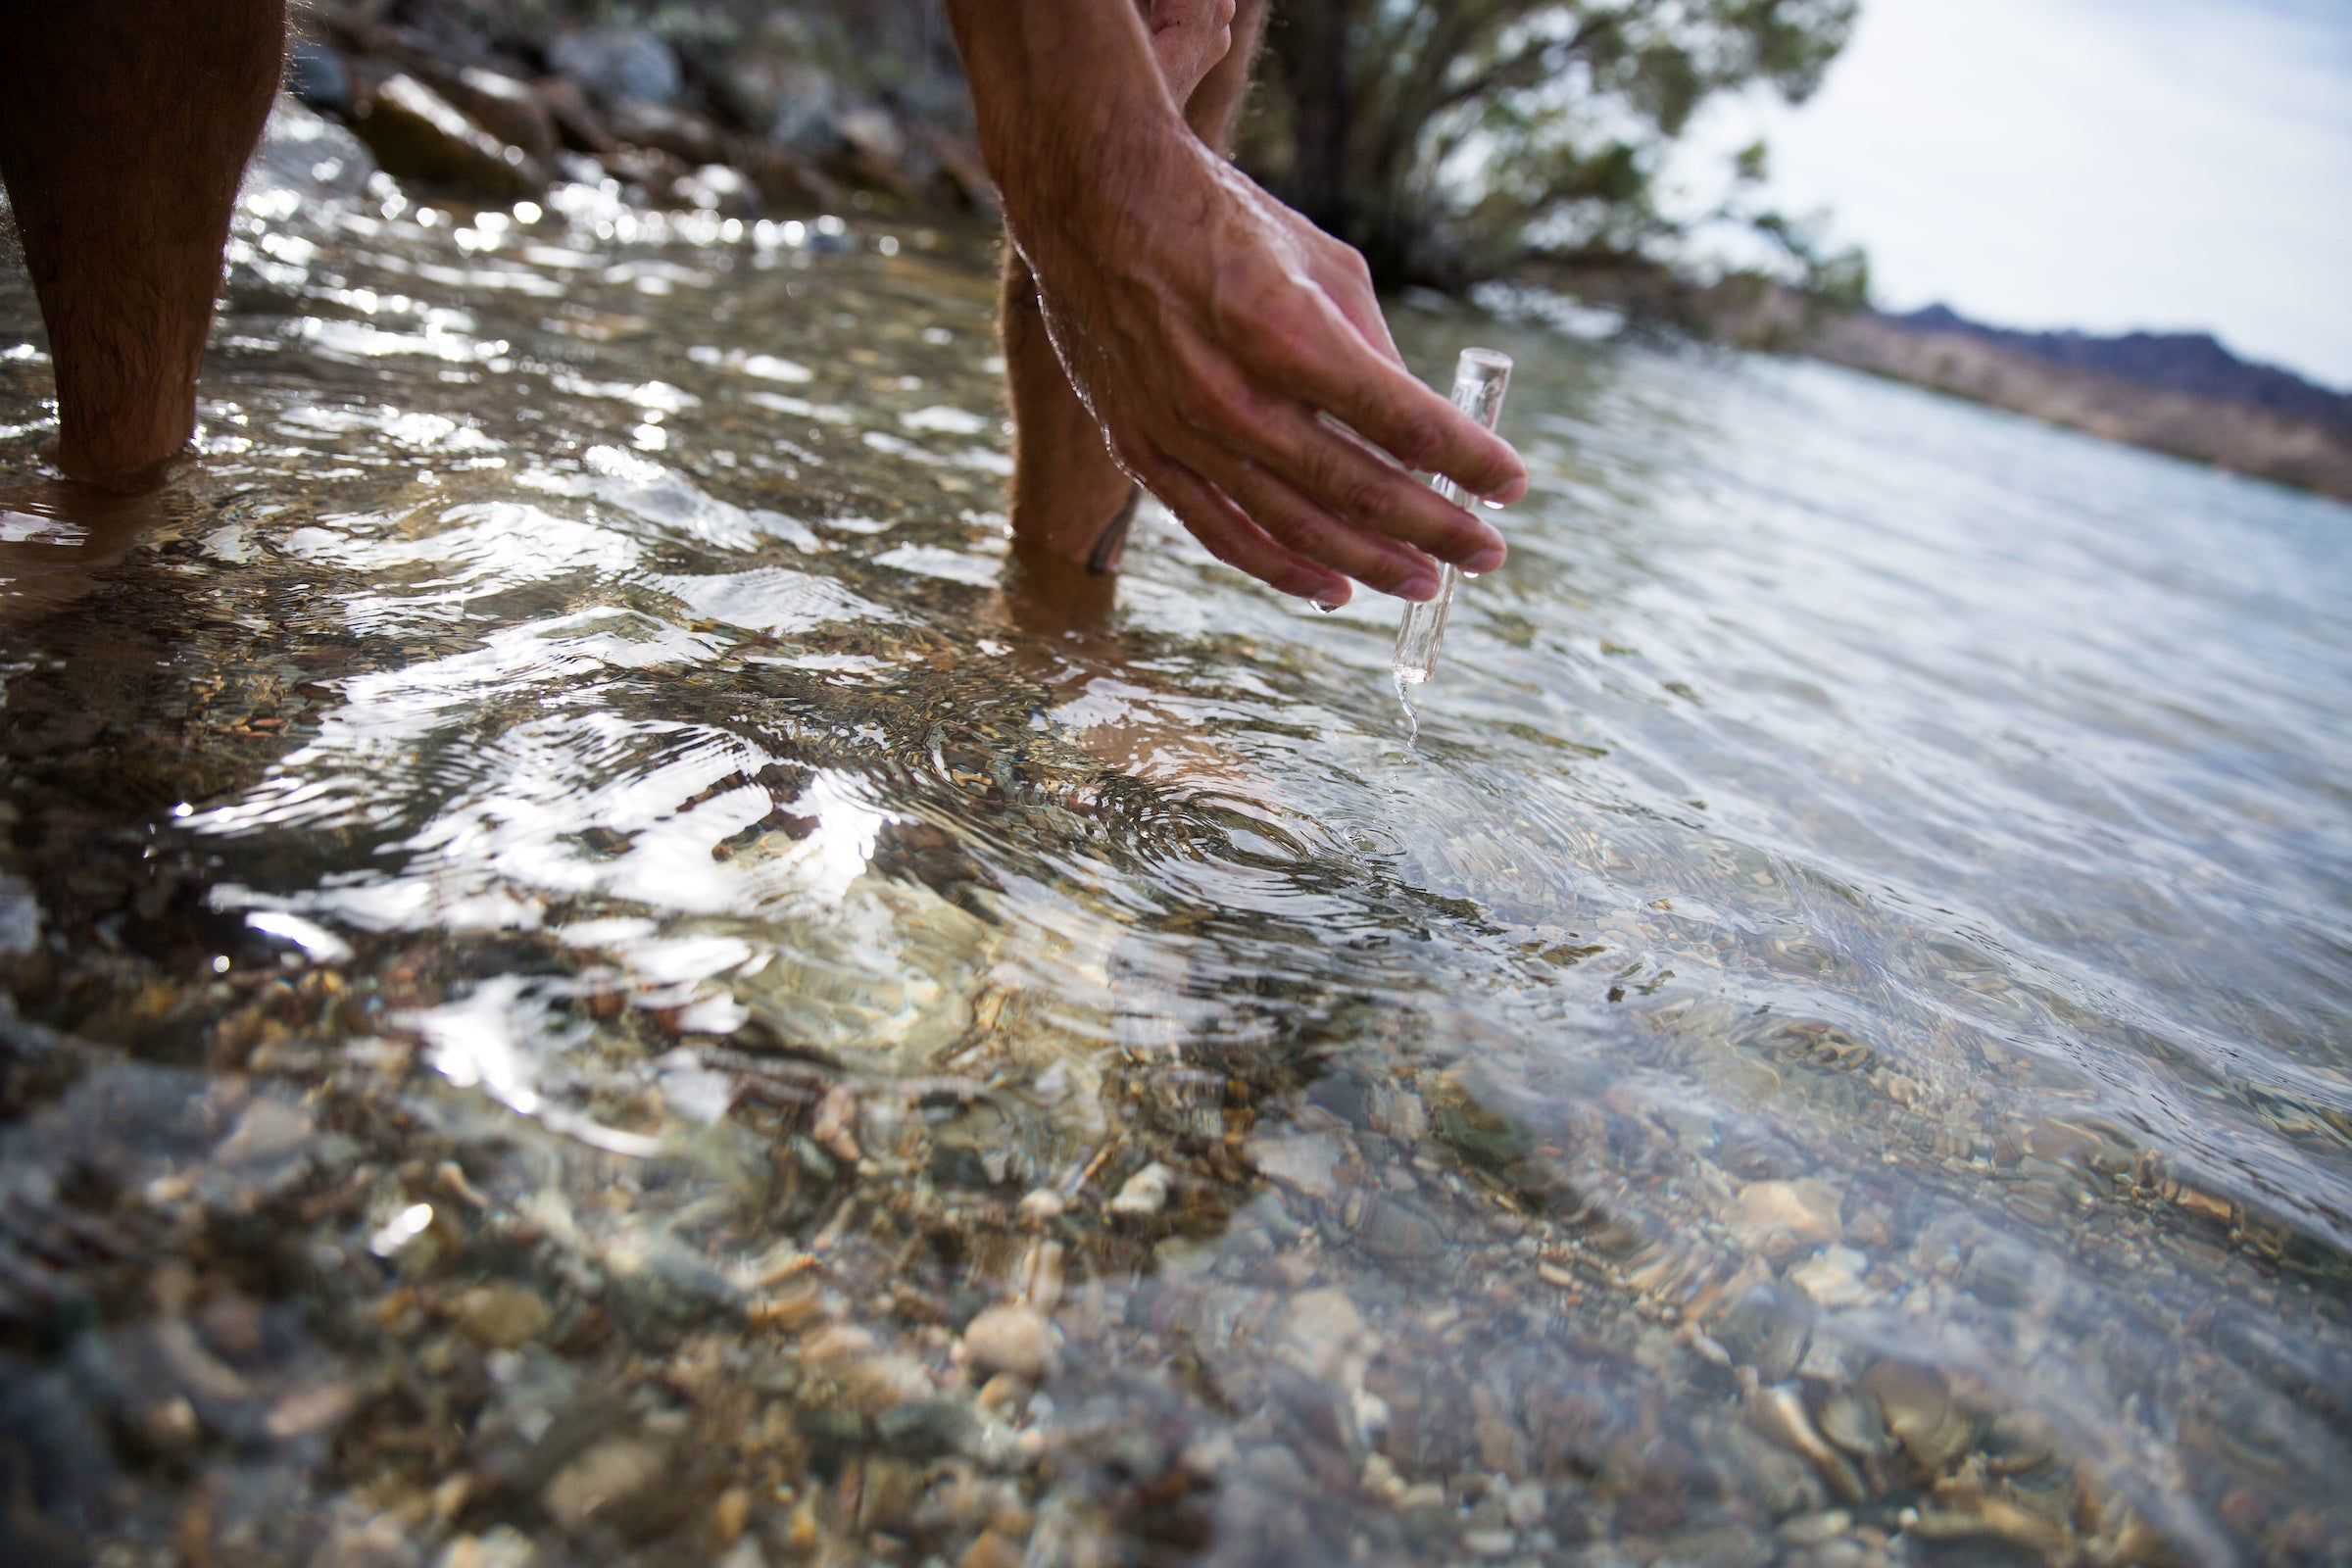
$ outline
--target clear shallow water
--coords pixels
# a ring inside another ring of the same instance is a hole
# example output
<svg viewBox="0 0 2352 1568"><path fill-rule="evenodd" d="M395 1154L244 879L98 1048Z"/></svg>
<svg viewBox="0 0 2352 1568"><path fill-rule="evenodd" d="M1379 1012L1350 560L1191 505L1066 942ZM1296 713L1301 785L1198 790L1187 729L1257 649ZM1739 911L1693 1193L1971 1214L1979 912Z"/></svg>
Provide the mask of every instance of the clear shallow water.
<svg viewBox="0 0 2352 1568"><path fill-rule="evenodd" d="M1376 598L1326 619L1253 589L1151 516L1113 601L1075 605L1004 557L985 247L906 225L791 233L653 222L578 190L527 226L395 215L321 144L282 144L249 194L208 385L206 462L157 501L98 514L24 479L6 495L7 1057L0 1304L11 1549L33 1562L228 1554L280 1562L1895 1561L2340 1561L2352 1451L2352 1141L2345 510L1818 367L1581 343L1474 316L1399 312L1398 335L1433 376L1473 339L1518 358L1508 427L1538 473L1504 571L1465 587L1410 750L1387 673L1395 607ZM18 280L1 305L0 460L24 474L46 436L36 318Z"/></svg>

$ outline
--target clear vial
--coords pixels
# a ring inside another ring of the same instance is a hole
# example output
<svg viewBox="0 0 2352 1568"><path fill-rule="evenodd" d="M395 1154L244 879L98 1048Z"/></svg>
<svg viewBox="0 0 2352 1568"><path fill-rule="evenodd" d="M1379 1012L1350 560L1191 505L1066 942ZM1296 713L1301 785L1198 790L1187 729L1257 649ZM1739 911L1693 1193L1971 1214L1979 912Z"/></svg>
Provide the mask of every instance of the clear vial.
<svg viewBox="0 0 2352 1568"><path fill-rule="evenodd" d="M1443 566L1439 593L1429 602L1408 606L1400 624L1392 664L1399 689L1431 679L1452 601L1463 574L1449 564ZM1490 430L1494 428L1502 407L1513 364L1509 357L1496 351L1474 347L1463 350L1458 360L1451 396L1454 405ZM1468 498L1450 479L1436 475L1430 482L1438 494L1458 505L1468 505Z"/></svg>

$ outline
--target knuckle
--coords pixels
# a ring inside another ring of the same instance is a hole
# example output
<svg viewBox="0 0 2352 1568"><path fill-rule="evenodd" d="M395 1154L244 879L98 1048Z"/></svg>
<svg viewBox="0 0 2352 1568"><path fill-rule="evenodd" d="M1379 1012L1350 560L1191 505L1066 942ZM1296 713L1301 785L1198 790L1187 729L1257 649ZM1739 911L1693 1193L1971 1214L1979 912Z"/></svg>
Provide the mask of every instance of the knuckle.
<svg viewBox="0 0 2352 1568"><path fill-rule="evenodd" d="M1441 418L1425 411L1415 410L1402 415L1396 423L1393 434L1395 455L1416 466L1430 466L1446 447L1446 427Z"/></svg>
<svg viewBox="0 0 2352 1568"><path fill-rule="evenodd" d="M1379 477L1348 474L1335 490L1336 508L1343 516L1363 524L1376 525L1389 520L1399 511L1398 500L1389 482Z"/></svg>
<svg viewBox="0 0 2352 1568"><path fill-rule="evenodd" d="M1268 531L1296 554L1315 560L1328 560L1333 554L1334 524L1326 517L1309 510L1288 510L1266 525Z"/></svg>
<svg viewBox="0 0 2352 1568"><path fill-rule="evenodd" d="M1235 399L1230 379L1200 356L1188 355L1176 368L1169 394L1170 405L1179 418L1192 428L1213 428L1229 422Z"/></svg>
<svg viewBox="0 0 2352 1568"><path fill-rule="evenodd" d="M1190 377L1180 379L1171 390L1169 401L1174 415L1188 427L1198 428L1211 422L1213 416L1213 397L1205 384Z"/></svg>
<svg viewBox="0 0 2352 1568"><path fill-rule="evenodd" d="M1263 300L1250 315L1249 339L1280 364L1288 365L1306 355L1316 338L1320 315L1294 290L1286 289L1276 296Z"/></svg>

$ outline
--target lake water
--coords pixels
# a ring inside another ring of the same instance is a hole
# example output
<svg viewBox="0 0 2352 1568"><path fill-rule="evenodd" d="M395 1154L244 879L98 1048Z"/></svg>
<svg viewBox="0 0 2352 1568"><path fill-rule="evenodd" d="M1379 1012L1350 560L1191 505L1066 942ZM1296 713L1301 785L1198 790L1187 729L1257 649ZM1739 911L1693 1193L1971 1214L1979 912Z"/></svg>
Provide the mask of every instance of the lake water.
<svg viewBox="0 0 2352 1568"><path fill-rule="evenodd" d="M5 682L0 1053L0 1550L9 1561L372 1565L1510 1562L1644 1565L2343 1562L2352 1532L2352 510L1813 365L1574 337L1450 308L1396 312L1406 352L1435 379L1468 341L1517 357L1505 424L1536 474L1503 571L1465 586L1411 746L1387 673L1396 606L1373 595L1327 618L1245 582L1147 510L1114 595L1006 560L988 245L902 221L723 227L567 187L531 222L416 207L289 122L249 188L205 391L204 462L157 498L94 512L26 476L53 430L37 318L20 272L0 280L0 676Z"/></svg>

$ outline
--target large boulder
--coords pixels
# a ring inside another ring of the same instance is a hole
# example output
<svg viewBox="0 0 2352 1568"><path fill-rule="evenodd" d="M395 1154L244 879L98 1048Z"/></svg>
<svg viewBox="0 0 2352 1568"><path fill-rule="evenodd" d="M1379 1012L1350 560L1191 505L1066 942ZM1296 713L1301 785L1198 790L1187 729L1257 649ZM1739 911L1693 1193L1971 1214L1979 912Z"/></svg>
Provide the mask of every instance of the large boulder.
<svg viewBox="0 0 2352 1568"><path fill-rule="evenodd" d="M525 151L488 133L438 93L412 76L402 73L389 77L354 106L353 127L387 174L442 185L473 197L503 201L531 194L544 184Z"/></svg>
<svg viewBox="0 0 2352 1568"><path fill-rule="evenodd" d="M807 216L838 212L848 205L845 192L807 159L782 147L764 147L753 152L746 170L761 198L762 210L777 217Z"/></svg>
<svg viewBox="0 0 2352 1568"><path fill-rule="evenodd" d="M466 68L444 85L445 95L479 126L508 145L518 147L530 158L547 158L561 145L554 114L533 87L522 80L481 67Z"/></svg>
<svg viewBox="0 0 2352 1568"><path fill-rule="evenodd" d="M538 100L550 111L564 146L576 151L604 157L619 149L620 143L600 112L589 101L586 94L575 81L563 77L549 77L536 84Z"/></svg>
<svg viewBox="0 0 2352 1568"><path fill-rule="evenodd" d="M615 103L608 122L612 131L620 141L634 146L656 148L673 155L692 167L723 161L727 151L719 131L702 117L681 108L636 100Z"/></svg>
<svg viewBox="0 0 2352 1568"><path fill-rule="evenodd" d="M676 102L683 90L683 73L675 53L657 34L641 28L607 28L560 37L547 48L549 64L596 96L607 101L633 99L656 104Z"/></svg>

